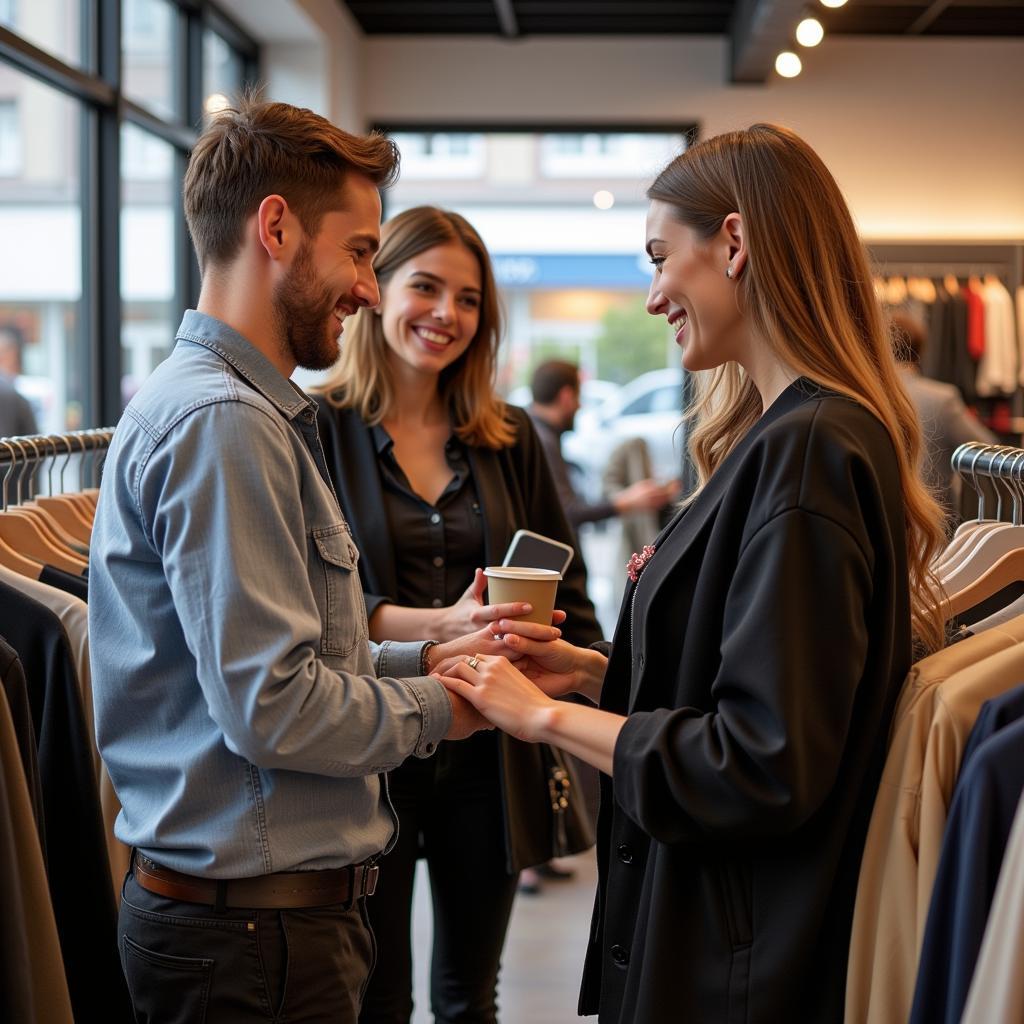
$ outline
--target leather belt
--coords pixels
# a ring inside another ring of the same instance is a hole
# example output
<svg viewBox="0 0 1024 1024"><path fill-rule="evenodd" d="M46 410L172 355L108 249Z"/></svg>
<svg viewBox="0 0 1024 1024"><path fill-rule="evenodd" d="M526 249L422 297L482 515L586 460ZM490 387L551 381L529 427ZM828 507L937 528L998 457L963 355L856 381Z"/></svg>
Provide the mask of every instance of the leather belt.
<svg viewBox="0 0 1024 1024"><path fill-rule="evenodd" d="M260 909L291 909L315 907L348 902L371 895L375 892L379 871L379 865L364 863L336 869L276 873L248 878L224 880L207 879L178 872L158 864L136 851L134 855L134 876L139 885L153 893L183 902L207 904L217 907Z"/></svg>

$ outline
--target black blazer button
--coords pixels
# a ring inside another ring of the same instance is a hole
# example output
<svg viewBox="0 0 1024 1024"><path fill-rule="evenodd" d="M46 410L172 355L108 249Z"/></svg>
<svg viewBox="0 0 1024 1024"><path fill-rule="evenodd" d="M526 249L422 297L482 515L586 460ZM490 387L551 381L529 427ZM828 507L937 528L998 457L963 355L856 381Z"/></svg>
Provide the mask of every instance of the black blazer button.
<svg viewBox="0 0 1024 1024"><path fill-rule="evenodd" d="M617 855L619 860L624 864L632 864L634 859L633 850L626 844L620 844L617 849Z"/></svg>
<svg viewBox="0 0 1024 1024"><path fill-rule="evenodd" d="M627 948L617 944L612 946L610 952L612 960L617 966L624 967L628 965L629 961L629 953Z"/></svg>
<svg viewBox="0 0 1024 1024"><path fill-rule="evenodd" d="M638 657L638 665L642 670L644 666L645 660L643 652L641 652Z"/></svg>

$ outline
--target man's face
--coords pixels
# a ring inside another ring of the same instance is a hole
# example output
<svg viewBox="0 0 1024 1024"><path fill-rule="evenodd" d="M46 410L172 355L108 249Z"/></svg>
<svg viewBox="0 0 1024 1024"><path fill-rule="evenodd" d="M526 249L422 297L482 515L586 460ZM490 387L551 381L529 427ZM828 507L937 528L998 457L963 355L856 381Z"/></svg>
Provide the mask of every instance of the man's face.
<svg viewBox="0 0 1024 1024"><path fill-rule="evenodd" d="M356 312L360 306L377 306L379 293L371 261L379 246L381 207L376 185L362 175L354 174L347 178L344 189L345 209L326 213L315 238L303 237L285 274L274 289L273 302L275 322L285 355L298 366L312 370L327 369L338 357L338 341L346 317Z"/></svg>
<svg viewBox="0 0 1024 1024"><path fill-rule="evenodd" d="M573 387L567 385L559 392L560 409L562 416L562 431L569 431L573 429L575 417L581 406L579 386Z"/></svg>

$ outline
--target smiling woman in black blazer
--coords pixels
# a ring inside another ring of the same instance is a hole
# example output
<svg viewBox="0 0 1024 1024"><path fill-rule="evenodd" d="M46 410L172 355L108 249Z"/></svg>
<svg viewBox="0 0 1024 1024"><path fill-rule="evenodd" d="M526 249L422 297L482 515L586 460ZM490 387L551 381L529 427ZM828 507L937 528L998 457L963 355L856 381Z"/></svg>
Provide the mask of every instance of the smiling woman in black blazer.
<svg viewBox="0 0 1024 1024"><path fill-rule="evenodd" d="M699 143L668 165L648 191L647 248L655 268L647 311L666 317L699 388L690 447L701 478L697 491L651 547L635 556L610 657L561 642L537 644L526 625L495 623L529 657L520 670L496 655L446 665L446 683L500 727L524 739L556 743L601 768L600 879L580 1009L608 1024L839 1022L843 1017L845 970L858 867L897 695L914 650L942 642L928 562L942 543L941 513L914 472L921 442L912 407L898 380L865 255L840 191L817 155L789 130L760 125ZM571 690L590 695L599 709L551 700Z"/></svg>
<svg viewBox="0 0 1024 1024"><path fill-rule="evenodd" d="M525 412L504 405L493 390L501 328L498 299L487 250L476 231L460 215L428 206L402 212L385 225L373 266L381 284L381 304L360 311L345 336L341 358L318 402L318 424L330 474L360 552L359 569L372 639L453 638L479 629L497 616L521 613L523 607L482 605L483 579L476 567L499 564L516 529L526 528L572 545L573 539L538 439ZM492 1024L497 1018L495 995L500 958L520 869L549 860L552 851L547 769L537 747L487 730L459 743L442 743L432 758L411 759L389 774L389 791L400 820L397 841L382 862L380 880L367 912L378 941L378 961L363 1001L360 1024L406 1024L413 1013L410 924L417 857L427 858L435 916L430 1005L438 1023ZM566 614L562 633L578 643L594 643L601 635L586 589L585 569L577 552L559 586L558 605Z"/></svg>

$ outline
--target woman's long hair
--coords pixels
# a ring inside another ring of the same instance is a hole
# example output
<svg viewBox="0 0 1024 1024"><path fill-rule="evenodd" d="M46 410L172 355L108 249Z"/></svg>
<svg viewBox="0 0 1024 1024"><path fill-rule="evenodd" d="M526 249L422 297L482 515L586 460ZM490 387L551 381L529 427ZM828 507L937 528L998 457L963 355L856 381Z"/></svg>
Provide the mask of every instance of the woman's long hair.
<svg viewBox="0 0 1024 1024"><path fill-rule="evenodd" d="M676 217L706 240L716 235L728 213L741 214L749 258L737 286L737 300L756 332L790 368L818 384L855 400L874 414L888 430L896 453L904 498L910 575L912 624L916 639L926 650L938 649L945 639L940 604L941 586L929 566L945 541L942 512L917 473L921 433L914 407L900 383L885 322L875 296L868 260L839 187L817 154L797 134L778 126L758 124L746 130L727 133L703 141L673 160L657 177L646 195L671 206ZM697 375L689 447L702 486L762 414L762 403L754 382L733 362Z"/></svg>
<svg viewBox="0 0 1024 1024"><path fill-rule="evenodd" d="M464 353L440 374L440 396L451 412L455 433L468 444L496 449L509 446L515 442L515 428L495 390L497 353L502 329L502 317L490 258L482 239L461 215L426 205L404 211L383 225L381 247L372 262L380 285L385 286L401 264L434 247L455 243L463 245L474 255L480 267L482 292L478 330ZM370 309L363 308L347 323L339 360L321 389L330 404L355 409L368 424L377 424L395 412L396 395L381 318Z"/></svg>

